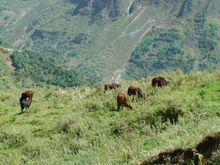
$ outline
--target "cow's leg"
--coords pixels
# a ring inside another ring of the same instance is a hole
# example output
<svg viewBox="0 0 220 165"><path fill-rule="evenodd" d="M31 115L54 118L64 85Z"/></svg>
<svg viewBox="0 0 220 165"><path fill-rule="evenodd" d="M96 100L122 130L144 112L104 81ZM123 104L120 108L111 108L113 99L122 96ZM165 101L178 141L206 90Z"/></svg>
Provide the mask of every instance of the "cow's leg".
<svg viewBox="0 0 220 165"><path fill-rule="evenodd" d="M20 103L21 111L23 114L24 107L23 107L22 103Z"/></svg>
<svg viewBox="0 0 220 165"><path fill-rule="evenodd" d="M31 103L30 101L27 107L29 110L29 108L31 104Z"/></svg>
<svg viewBox="0 0 220 165"><path fill-rule="evenodd" d="M117 111L119 111L121 106L120 104L117 104Z"/></svg>
<svg viewBox="0 0 220 165"><path fill-rule="evenodd" d="M131 98L132 96L132 103L134 100L134 95L132 93Z"/></svg>
<svg viewBox="0 0 220 165"><path fill-rule="evenodd" d="M135 92L136 102L138 98L138 91Z"/></svg>

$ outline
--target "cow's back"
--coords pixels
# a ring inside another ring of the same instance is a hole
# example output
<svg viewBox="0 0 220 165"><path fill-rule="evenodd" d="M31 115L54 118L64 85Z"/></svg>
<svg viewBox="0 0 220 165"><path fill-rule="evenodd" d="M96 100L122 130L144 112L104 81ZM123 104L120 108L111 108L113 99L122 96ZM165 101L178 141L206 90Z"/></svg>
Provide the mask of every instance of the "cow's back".
<svg viewBox="0 0 220 165"><path fill-rule="evenodd" d="M133 86L129 86L127 93L129 96L134 95L135 95L136 91L136 88Z"/></svg>
<svg viewBox="0 0 220 165"><path fill-rule="evenodd" d="M127 101L125 94L123 92L119 92L117 96L117 102L121 104L122 104Z"/></svg>
<svg viewBox="0 0 220 165"><path fill-rule="evenodd" d="M167 85L168 84L167 80L163 77L156 77L152 79L152 85L153 87L157 86L162 87Z"/></svg>
<svg viewBox="0 0 220 165"><path fill-rule="evenodd" d="M33 91L29 90L25 91L24 91L21 96L21 100L29 98L31 101L33 97Z"/></svg>

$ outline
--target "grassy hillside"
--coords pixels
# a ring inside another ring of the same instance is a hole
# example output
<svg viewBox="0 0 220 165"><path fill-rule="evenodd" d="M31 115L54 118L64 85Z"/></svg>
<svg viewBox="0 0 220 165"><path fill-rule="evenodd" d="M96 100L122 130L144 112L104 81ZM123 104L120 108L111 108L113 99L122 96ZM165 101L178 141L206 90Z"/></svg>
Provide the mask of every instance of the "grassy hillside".
<svg viewBox="0 0 220 165"><path fill-rule="evenodd" d="M42 0L20 1L10 0L0 2L0 37L19 49L29 49L41 55L54 58L59 65L63 67L78 70L83 77L91 82L96 83L115 81L119 81L123 78L138 78L158 74L163 70L172 70L181 69L185 72L200 70L213 70L219 67L219 26L220 28L219 14L220 4L218 0L213 0L209 1L203 0L169 0L165 1L155 0L112 0L108 1L90 0L85 0L81 1L75 0ZM143 48L145 51L138 51Z"/></svg>
<svg viewBox="0 0 220 165"><path fill-rule="evenodd" d="M103 92L103 87L92 88L84 87L73 89L65 90L49 88L34 88L34 99L30 109L21 115L18 100L22 89L16 88L0 92L0 158L0 164L21 164L25 163L32 164L105 164L137 164L167 149L193 147L207 135L220 131L220 73L197 73L189 75L185 75L180 72L162 74L170 81L169 87L152 89L149 79L132 82L123 83L122 88L115 91ZM130 84L139 85L147 95L146 100L136 100L132 102L133 106L133 110L124 109L120 111L116 111L116 95L118 91L125 91ZM178 116L177 122L173 122L173 116Z"/></svg>
<svg viewBox="0 0 220 165"><path fill-rule="evenodd" d="M7 44L2 41L0 41L0 88L3 91L7 91L5 90L12 89L14 86L14 79L13 77L14 69L12 65L11 56L13 52L13 49L8 48L1 46L2 45L7 46Z"/></svg>

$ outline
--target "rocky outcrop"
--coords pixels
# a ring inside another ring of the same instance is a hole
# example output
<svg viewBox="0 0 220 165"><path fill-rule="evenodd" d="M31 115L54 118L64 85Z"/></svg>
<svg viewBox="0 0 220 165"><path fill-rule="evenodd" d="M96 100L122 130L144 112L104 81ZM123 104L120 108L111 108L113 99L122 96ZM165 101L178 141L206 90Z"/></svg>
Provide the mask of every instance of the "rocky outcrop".
<svg viewBox="0 0 220 165"><path fill-rule="evenodd" d="M192 0L185 0L182 6L181 7L179 12L177 16L179 18L184 16L188 13L192 11Z"/></svg>
<svg viewBox="0 0 220 165"><path fill-rule="evenodd" d="M70 0L70 2L77 4L79 5L70 13L73 15L91 15L92 20L97 20L97 18L102 19L112 19L121 16L126 15L126 11L123 11L123 9L121 9L121 1L119 0L80 0L82 1L76 0Z"/></svg>

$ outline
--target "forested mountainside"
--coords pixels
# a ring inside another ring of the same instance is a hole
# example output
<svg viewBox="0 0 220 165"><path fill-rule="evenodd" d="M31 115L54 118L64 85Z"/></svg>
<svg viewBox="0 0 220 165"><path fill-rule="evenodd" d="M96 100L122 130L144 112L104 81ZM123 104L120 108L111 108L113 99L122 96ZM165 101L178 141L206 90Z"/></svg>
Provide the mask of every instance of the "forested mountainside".
<svg viewBox="0 0 220 165"><path fill-rule="evenodd" d="M68 87L75 87L86 84L89 85L89 83L76 71L72 69L66 69L56 62L53 58L45 56L29 50L24 51L13 48L8 44L2 40L0 40L0 49L1 57L0 55L1 62L0 69L1 73L0 82L0 89L10 89L16 86L28 87L32 87L36 85L39 86L57 86L65 88Z"/></svg>
<svg viewBox="0 0 220 165"><path fill-rule="evenodd" d="M219 52L220 2L216 0L119 0L56 0L52 1L46 0L9 0L0 2L0 37L8 43L19 50L23 50L23 53L15 53L13 59L16 59L17 66L21 65L24 60L27 67L31 66L34 60L42 58L56 64L62 70L75 73L73 77L80 77L74 83L67 83L63 86L71 86L78 85L81 81L95 84L105 82L114 81L119 82L123 79L136 79L153 75L157 75L164 71L171 71L179 69L186 73L193 71L204 70L215 70L219 68L220 58ZM45 84L54 84L52 80L43 80ZM39 70L42 70L44 66L37 63ZM22 69L18 67L16 72L23 73ZM35 76L30 78L34 81L38 81ZM26 60L28 55L32 60ZM59 82L54 85L62 86ZM48 71L48 76L53 72ZM23 54L28 51L27 55Z"/></svg>

